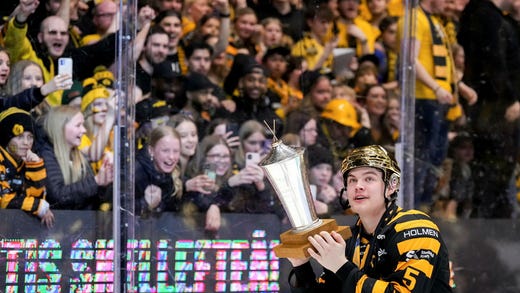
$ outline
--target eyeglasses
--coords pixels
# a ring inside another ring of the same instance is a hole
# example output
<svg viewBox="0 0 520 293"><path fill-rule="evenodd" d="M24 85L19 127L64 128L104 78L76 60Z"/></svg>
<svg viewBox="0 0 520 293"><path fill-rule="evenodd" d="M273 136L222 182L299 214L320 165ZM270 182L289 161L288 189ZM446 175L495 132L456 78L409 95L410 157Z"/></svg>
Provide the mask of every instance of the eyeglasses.
<svg viewBox="0 0 520 293"><path fill-rule="evenodd" d="M251 141L247 140L245 141L247 144L254 145L263 145L264 141L263 140Z"/></svg>
<svg viewBox="0 0 520 293"><path fill-rule="evenodd" d="M59 34L60 36L64 36L68 35L68 32L66 31L48 30L50 31L46 32L50 35L55 36Z"/></svg>
<svg viewBox="0 0 520 293"><path fill-rule="evenodd" d="M223 160L225 159L229 159L230 157L230 155L226 154L208 154L205 156L209 159L214 159L212 160L219 159Z"/></svg>

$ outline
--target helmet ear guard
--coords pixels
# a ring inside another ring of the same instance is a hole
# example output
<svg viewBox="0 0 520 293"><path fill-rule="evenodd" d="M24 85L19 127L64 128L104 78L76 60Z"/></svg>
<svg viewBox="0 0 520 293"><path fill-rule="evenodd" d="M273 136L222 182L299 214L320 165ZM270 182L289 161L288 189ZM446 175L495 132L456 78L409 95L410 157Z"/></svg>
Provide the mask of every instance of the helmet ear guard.
<svg viewBox="0 0 520 293"><path fill-rule="evenodd" d="M388 181L388 186L396 191L399 189L400 179L398 174L392 173Z"/></svg>

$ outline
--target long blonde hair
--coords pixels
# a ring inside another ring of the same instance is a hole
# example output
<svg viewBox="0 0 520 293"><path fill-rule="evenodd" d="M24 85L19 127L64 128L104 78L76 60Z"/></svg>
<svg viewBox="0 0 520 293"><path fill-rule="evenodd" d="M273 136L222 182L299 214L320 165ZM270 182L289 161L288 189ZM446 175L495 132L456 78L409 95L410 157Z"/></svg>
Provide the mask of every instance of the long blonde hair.
<svg viewBox="0 0 520 293"><path fill-rule="evenodd" d="M84 178L90 168L88 161L77 147L70 147L65 138L65 125L76 115L81 113L79 109L69 106L58 106L51 109L44 122L44 128L48 136L50 141L53 145L54 152L62 173L64 181L66 185L76 182Z"/></svg>
<svg viewBox="0 0 520 293"><path fill-rule="evenodd" d="M154 147L160 139L166 136L170 135L179 141L179 145L181 145L181 139L179 133L173 127L166 125L162 125L153 129L149 137L149 147ZM182 197L183 191L183 186L181 176L180 160L175 167L171 174L175 190L170 196L174 196L178 198Z"/></svg>

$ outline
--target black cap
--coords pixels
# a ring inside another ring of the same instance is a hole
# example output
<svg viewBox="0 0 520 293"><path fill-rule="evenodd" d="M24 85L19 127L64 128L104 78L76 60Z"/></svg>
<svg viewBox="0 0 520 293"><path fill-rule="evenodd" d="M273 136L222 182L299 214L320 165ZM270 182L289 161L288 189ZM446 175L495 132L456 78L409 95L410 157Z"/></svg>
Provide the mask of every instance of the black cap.
<svg viewBox="0 0 520 293"><path fill-rule="evenodd" d="M154 66L152 78L162 78L167 80L171 80L179 78L181 76L178 72L174 71L173 63L169 61L164 61L160 63L155 65Z"/></svg>
<svg viewBox="0 0 520 293"><path fill-rule="evenodd" d="M269 57L273 56L274 55L279 55L284 57L285 58L289 56L290 54L290 49L286 47L282 46L277 46L279 47L269 48L265 54L262 58L262 63L265 63Z"/></svg>
<svg viewBox="0 0 520 293"><path fill-rule="evenodd" d="M143 100L136 104L135 117L136 122L140 124L151 120L152 119L170 114L170 108L165 101L153 98L148 98Z"/></svg>
<svg viewBox="0 0 520 293"><path fill-rule="evenodd" d="M238 85L240 78L248 74L256 71L262 73L265 77L266 73L262 65L257 62L254 57L249 55L243 54L237 54L234 58L233 64L231 68L229 73L226 78L223 86L224 90L227 94L232 95Z"/></svg>
<svg viewBox="0 0 520 293"><path fill-rule="evenodd" d="M63 91L61 102L62 105L67 105L73 100L77 98L82 98L83 93L83 89L82 82L78 81L74 81L73 84L70 89Z"/></svg>
<svg viewBox="0 0 520 293"><path fill-rule="evenodd" d="M185 85L185 90L189 92L201 90L213 88L214 84L209 80L207 76L196 72L193 72L186 76Z"/></svg>

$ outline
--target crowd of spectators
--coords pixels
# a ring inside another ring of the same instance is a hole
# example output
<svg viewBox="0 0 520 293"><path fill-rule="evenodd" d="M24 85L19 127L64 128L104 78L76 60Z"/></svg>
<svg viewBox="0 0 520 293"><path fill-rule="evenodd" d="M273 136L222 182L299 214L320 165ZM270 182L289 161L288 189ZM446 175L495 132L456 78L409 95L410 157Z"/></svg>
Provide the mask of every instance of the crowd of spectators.
<svg viewBox="0 0 520 293"><path fill-rule="evenodd" d="M325 0L309 1L287 0L139 0L137 16L137 33L132 42L136 65L135 82L135 212L142 218L169 211L190 215L205 212L207 230L216 231L220 226L220 213L273 213L285 219L283 208L258 163L269 152L272 140L280 137L286 144L307 148L309 176L317 212L322 217L344 212L338 200L344 184L338 166L352 148L379 143L392 153L400 136L399 50L402 39L403 3L398 0ZM126 16L118 0L23 0L4 18L0 38L0 179L1 207L21 209L37 216L50 227L54 220L52 211L61 209L110 211L113 176L113 130L116 119L115 102L125 95L117 92L114 71L119 18ZM416 149L415 192L417 208L447 219L478 217L509 218L515 215L520 103L519 21L520 9L509 0L420 0L417 9L417 24L412 55L416 66ZM60 57L73 59L72 75L58 72ZM477 19L493 9L499 12L490 21L496 29ZM473 36L478 21L487 38ZM273 132L267 131L263 121L274 127Z"/></svg>

